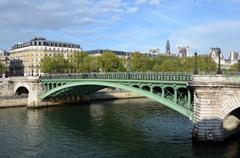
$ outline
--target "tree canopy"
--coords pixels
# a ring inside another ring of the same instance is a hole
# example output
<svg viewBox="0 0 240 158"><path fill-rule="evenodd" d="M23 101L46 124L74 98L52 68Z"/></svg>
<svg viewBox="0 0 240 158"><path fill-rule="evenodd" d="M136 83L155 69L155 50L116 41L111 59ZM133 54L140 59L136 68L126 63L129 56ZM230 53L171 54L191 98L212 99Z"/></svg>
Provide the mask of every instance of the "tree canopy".
<svg viewBox="0 0 240 158"><path fill-rule="evenodd" d="M6 69L5 65L1 62L0 63L0 74L3 74L4 73Z"/></svg>
<svg viewBox="0 0 240 158"><path fill-rule="evenodd" d="M194 66L194 57L180 58L164 55L152 56L148 56L145 54L137 52L131 54L131 59L121 58L117 57L113 52L109 51L104 51L101 56L90 56L84 52L76 52L66 60L62 55L52 56L46 56L41 60L40 64L40 68L42 72L46 73L55 72L53 73L74 72L100 72L98 71L105 72L122 72L128 70L128 65L130 62L131 72L144 72L148 71L163 72L193 72ZM209 56L204 56L202 55L197 57L197 67L199 71L209 72L216 70L216 65ZM233 65L232 69L237 69Z"/></svg>
<svg viewBox="0 0 240 158"><path fill-rule="evenodd" d="M64 59L63 55L57 55L53 57L47 56L45 56L40 62L40 68L42 72L47 73L61 73L68 72L69 70L69 61L65 59Z"/></svg>

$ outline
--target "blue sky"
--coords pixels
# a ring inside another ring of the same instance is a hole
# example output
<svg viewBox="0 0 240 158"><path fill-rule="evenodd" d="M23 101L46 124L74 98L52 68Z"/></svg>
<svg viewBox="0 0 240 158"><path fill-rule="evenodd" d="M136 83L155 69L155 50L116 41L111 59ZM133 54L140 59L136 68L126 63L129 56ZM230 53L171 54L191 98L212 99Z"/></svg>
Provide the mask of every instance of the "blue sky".
<svg viewBox="0 0 240 158"><path fill-rule="evenodd" d="M170 40L171 50L176 53L178 46L189 46L191 52L208 53L211 47L220 47L226 58L229 51L240 51L240 0L20 0L0 0L0 48L9 50L13 44L24 41L28 41L35 36L46 37L47 39L79 43L84 50L99 49L111 49L129 51L147 51L151 48L159 48L161 52L164 52L164 48L167 40Z"/></svg>

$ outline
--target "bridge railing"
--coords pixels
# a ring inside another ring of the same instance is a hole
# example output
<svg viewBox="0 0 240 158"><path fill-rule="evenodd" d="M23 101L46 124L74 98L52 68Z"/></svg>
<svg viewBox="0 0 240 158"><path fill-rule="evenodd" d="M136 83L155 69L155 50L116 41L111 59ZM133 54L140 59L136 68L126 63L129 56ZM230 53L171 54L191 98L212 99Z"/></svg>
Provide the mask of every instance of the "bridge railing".
<svg viewBox="0 0 240 158"><path fill-rule="evenodd" d="M147 80L166 81L191 81L192 79L192 75L189 73L169 73L141 72L128 73L126 72L115 72L113 73L80 73L78 74L74 73L64 74L51 74L45 75L40 77L40 79L86 79L113 80Z"/></svg>

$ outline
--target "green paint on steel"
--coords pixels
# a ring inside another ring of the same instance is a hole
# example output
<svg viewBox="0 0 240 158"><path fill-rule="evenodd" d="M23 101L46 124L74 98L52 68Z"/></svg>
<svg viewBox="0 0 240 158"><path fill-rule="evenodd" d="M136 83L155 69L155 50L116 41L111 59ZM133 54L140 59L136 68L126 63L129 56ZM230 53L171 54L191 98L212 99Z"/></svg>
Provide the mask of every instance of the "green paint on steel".
<svg viewBox="0 0 240 158"><path fill-rule="evenodd" d="M80 82L74 82L66 84L50 90L40 96L41 99L44 99L52 94L61 90L64 89L77 86L87 86L85 85L92 86L102 86L113 87L129 91L134 92L151 99L160 103L182 114L192 120L193 112L167 99L160 96L154 94L150 92L146 91L136 88L118 83L99 81L93 80L95 81L84 80ZM49 79L45 79L45 81L48 80L49 82Z"/></svg>
<svg viewBox="0 0 240 158"><path fill-rule="evenodd" d="M191 74L181 73L174 73L176 74L170 73L155 73L151 72L143 73L123 73L125 72L120 73L116 72L118 73L91 73L73 74L64 74L56 75L42 76L41 79L99 79L97 80L102 79L107 80L105 79L124 80L143 80L167 81L188 81L192 79L192 75Z"/></svg>

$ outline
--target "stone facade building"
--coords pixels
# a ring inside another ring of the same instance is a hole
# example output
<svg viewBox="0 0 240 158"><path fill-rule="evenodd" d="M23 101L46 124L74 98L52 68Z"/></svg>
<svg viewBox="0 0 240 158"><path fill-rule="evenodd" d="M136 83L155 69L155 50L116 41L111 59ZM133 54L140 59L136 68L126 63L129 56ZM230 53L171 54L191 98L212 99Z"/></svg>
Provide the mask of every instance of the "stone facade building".
<svg viewBox="0 0 240 158"><path fill-rule="evenodd" d="M189 47L188 46L184 47L186 46L179 46L178 49L179 50L178 55L179 58L185 58L189 56Z"/></svg>
<svg viewBox="0 0 240 158"><path fill-rule="evenodd" d="M122 58L127 58L129 54L132 54L130 52L122 51L113 50L105 49L96 49L98 50L93 50L85 51L88 55L93 56L100 56L105 52L110 52L114 53L117 57Z"/></svg>
<svg viewBox="0 0 240 158"><path fill-rule="evenodd" d="M58 54L59 54L63 55L65 59L66 58L70 57L74 52L80 52L81 48L79 44L75 44L63 42L51 41L47 40L44 38L34 38L28 42L15 44L10 51L10 60L11 58L10 71L11 75L18 76L24 75L25 76L37 76L41 74L42 74L39 67L40 67L40 63L41 59L45 56L54 56Z"/></svg>
<svg viewBox="0 0 240 158"><path fill-rule="evenodd" d="M223 53L220 54L220 61L221 67L225 69L229 69L232 65L238 62L238 53L236 52L230 52L229 57L228 59L224 59ZM218 64L219 60L218 55L219 57L218 52L219 50L220 52L220 48L211 48L210 52L210 56L213 61L217 64Z"/></svg>

